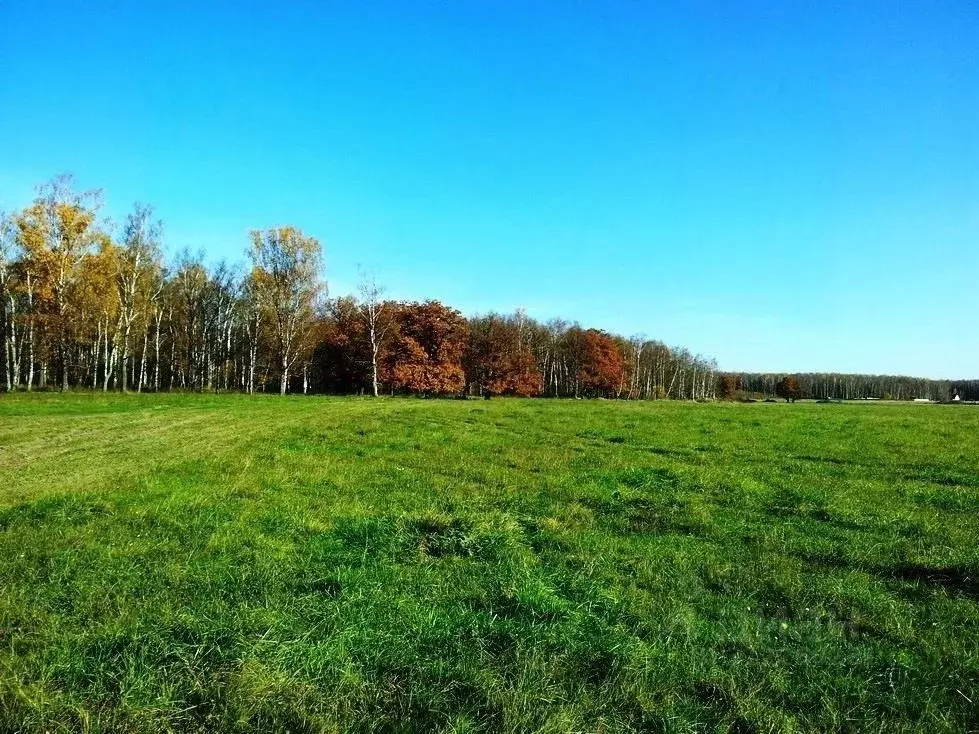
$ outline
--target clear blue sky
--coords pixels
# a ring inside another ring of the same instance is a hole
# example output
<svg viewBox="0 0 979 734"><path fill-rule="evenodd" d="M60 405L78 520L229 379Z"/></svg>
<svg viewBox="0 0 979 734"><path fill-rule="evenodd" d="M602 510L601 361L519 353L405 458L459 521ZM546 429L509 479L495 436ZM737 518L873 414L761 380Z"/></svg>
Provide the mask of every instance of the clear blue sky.
<svg viewBox="0 0 979 734"><path fill-rule="evenodd" d="M351 291L359 262L373 269L396 297L440 299L468 313L524 307L538 319L559 316L628 335L639 332L716 357L724 369L823 370L918 374L937 377L979 377L979 4L964 2L803 2L666 4L642 2L201 2L113 3L0 1L0 208L26 204L36 183L67 170L84 186L104 188L107 212L120 218L134 200L153 203L166 223L168 248L204 249L210 259L241 260L248 229L292 222L323 241L332 293Z"/></svg>

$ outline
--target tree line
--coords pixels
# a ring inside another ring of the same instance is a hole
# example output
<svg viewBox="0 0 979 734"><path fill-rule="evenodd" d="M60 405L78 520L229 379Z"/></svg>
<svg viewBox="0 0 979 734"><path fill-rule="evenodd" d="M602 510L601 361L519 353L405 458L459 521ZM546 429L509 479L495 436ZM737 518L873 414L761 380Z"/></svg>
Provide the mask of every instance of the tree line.
<svg viewBox="0 0 979 734"><path fill-rule="evenodd" d="M715 361L644 337L627 338L558 319L540 323L521 311L468 317L437 301L411 302L388 299L374 277L363 276L357 296L329 297L323 279L323 252L319 241L291 225L251 231L244 267L205 263L203 256L186 250L169 259L164 256L163 227L150 206L136 204L119 227L101 218L101 192L78 190L72 176L61 176L39 187L35 199L21 210L0 216L0 389L16 390L88 388L109 391L214 390L443 395L499 395L649 399L713 399L718 389Z"/></svg>
<svg viewBox="0 0 979 734"><path fill-rule="evenodd" d="M769 397L832 399L884 399L979 400L979 380L949 381L897 376L820 373L795 374L719 373L715 360L641 336L624 337L559 319L540 322L521 312L465 316L438 301L410 302L385 298L385 289L370 275L363 276L356 296L329 297L323 279L323 253L319 242L292 225L251 231L245 250L246 266L208 265L202 255L185 250L168 259L164 256L163 227L150 206L136 204L119 227L101 218L101 192L77 190L72 176L63 175L39 187L35 199L22 210L0 215L0 390L69 389L75 387L121 391L202 390L444 395L496 395L700 400Z"/></svg>
<svg viewBox="0 0 979 734"><path fill-rule="evenodd" d="M926 399L941 402L952 400L956 396L963 401L979 401L979 379L965 380L940 380L902 376L829 373L724 373L719 377L718 395L730 399L749 396L768 397L773 396L799 398L839 400L879 399L890 400Z"/></svg>

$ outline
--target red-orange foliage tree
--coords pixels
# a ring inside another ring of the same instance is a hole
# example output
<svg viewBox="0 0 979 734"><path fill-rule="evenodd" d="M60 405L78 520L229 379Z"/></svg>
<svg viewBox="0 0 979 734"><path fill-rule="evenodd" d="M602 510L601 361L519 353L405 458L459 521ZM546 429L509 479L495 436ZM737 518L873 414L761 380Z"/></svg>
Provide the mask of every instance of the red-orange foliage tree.
<svg viewBox="0 0 979 734"><path fill-rule="evenodd" d="M501 395L534 396L540 394L542 386L542 376L531 348L525 326L526 317L519 311L515 316L505 317L492 314L484 317L471 319L469 323L469 339L463 362L469 385L476 388L484 395Z"/></svg>
<svg viewBox="0 0 979 734"><path fill-rule="evenodd" d="M784 398L787 402L793 402L801 396L801 388L797 378L790 376L785 376L776 384L776 394L780 397Z"/></svg>
<svg viewBox="0 0 979 734"><path fill-rule="evenodd" d="M513 352L495 354L491 357L490 368L494 375L490 377L485 385L491 394L502 394L528 397L540 394L541 390L541 377L534 358L526 349Z"/></svg>
<svg viewBox="0 0 979 734"><path fill-rule="evenodd" d="M320 389L334 393L363 392L370 386L365 366L369 364L370 356L366 347L365 330L358 305L352 297L346 297L333 300L328 307L328 317L322 321L319 341L316 346L313 361L313 374Z"/></svg>
<svg viewBox="0 0 979 734"><path fill-rule="evenodd" d="M465 375L460 361L466 345L467 333L466 321L459 312L436 301L399 304L393 315L394 333L384 361L382 377L393 389L430 395L458 393L465 388Z"/></svg>
<svg viewBox="0 0 979 734"><path fill-rule="evenodd" d="M578 360L577 379L580 391L586 395L614 397L618 395L625 382L625 370L623 358L616 341L605 332L594 329L588 329L577 334L577 352Z"/></svg>
<svg viewBox="0 0 979 734"><path fill-rule="evenodd" d="M726 374L720 377L718 381L718 397L725 400L734 400L737 392L740 388L740 381L738 375Z"/></svg>

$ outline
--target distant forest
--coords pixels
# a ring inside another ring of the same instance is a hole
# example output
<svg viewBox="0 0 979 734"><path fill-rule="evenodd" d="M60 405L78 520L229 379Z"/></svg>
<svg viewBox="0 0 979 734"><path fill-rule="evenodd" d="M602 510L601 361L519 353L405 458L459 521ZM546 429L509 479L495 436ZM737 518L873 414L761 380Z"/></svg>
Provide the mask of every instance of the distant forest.
<svg viewBox="0 0 979 734"><path fill-rule="evenodd" d="M702 400L776 394L781 375L719 373L715 360L644 337L626 337L556 319L541 323L521 312L467 316L437 301L407 302L385 299L385 288L367 273L362 277L357 296L329 297L321 277L324 256L319 241L290 226L252 231L246 250L248 266L244 270L221 263L213 266L186 250L168 261L163 256L162 227L151 207L137 204L118 228L100 218L101 195L96 191L77 191L72 177L63 175L38 188L37 198L24 209L0 216L0 389L200 390L443 395L498 395ZM949 399L957 392L963 400L979 399L979 380L954 382L899 377L797 374L802 397L839 398Z"/></svg>
<svg viewBox="0 0 979 734"><path fill-rule="evenodd" d="M727 373L721 376L722 390L726 378L734 378L737 393L742 396L756 395L768 397L779 394L778 385L784 377L790 376L798 383L800 397L814 399L854 400L867 399L902 400L925 399L942 402L951 400L957 395L961 401L979 401L979 379L967 380L939 380L901 376L828 373L796 373L788 376L783 373Z"/></svg>

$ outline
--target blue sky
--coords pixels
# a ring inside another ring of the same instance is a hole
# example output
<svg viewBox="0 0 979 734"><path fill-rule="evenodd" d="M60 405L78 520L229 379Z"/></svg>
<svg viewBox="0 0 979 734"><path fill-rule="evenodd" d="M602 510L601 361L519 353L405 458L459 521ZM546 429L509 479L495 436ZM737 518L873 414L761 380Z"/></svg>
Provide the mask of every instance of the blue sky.
<svg viewBox="0 0 979 734"><path fill-rule="evenodd" d="M724 369L909 373L938 377L979 376L979 7L973 2L736 3L556 2L462 2L111 3L10 0L0 3L0 209L25 205L35 184L63 171L73 171L82 187L103 187L107 213L120 219L134 200L152 203L166 223L168 249L203 249L210 259L242 260L248 229L292 223L323 241L332 293L351 291L359 263L373 270L397 298L438 298L468 313L523 307L540 319L558 316L629 335L639 332L716 357Z"/></svg>

